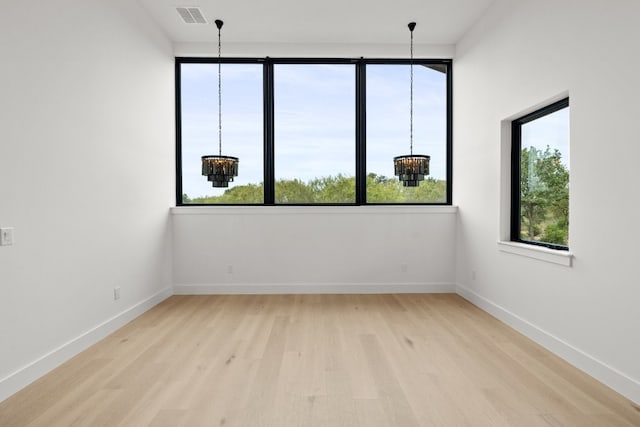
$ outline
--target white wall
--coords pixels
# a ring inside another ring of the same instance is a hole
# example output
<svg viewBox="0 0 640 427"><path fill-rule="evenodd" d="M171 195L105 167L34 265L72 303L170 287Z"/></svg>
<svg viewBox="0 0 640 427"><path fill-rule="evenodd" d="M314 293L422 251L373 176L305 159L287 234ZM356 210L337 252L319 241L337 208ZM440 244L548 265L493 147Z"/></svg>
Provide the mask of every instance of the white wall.
<svg viewBox="0 0 640 427"><path fill-rule="evenodd" d="M600 1L498 0L479 23L466 35L458 46L454 63L454 201L459 207L457 275L461 293L528 333L577 365L636 401L640 401L640 282L638 275L640 230L638 226L640 170L637 165L640 157L640 84L639 27L640 3L633 0ZM501 122L565 92L569 92L571 105L571 140L570 249L575 257L571 268L499 251L496 243L500 234L500 215L501 183L507 177L501 164Z"/></svg>
<svg viewBox="0 0 640 427"><path fill-rule="evenodd" d="M455 289L455 245L456 209L451 207L391 207L387 206L333 207L248 207L210 208L180 207L173 209L174 255L174 281L176 293L228 293L248 292L265 293L278 292L295 293L318 292L428 292L451 291ZM407 56L407 45L397 44L302 44L296 43L262 44L239 44L223 45L223 56L313 57L368 57L387 58ZM217 47L211 43L174 43L175 56L190 56L215 55ZM454 52L453 45L416 45L416 57L451 58Z"/></svg>
<svg viewBox="0 0 640 427"><path fill-rule="evenodd" d="M174 251L174 280L176 293L276 292L295 293L318 292L392 292L453 291L455 280L455 243L456 207L391 207L387 206L305 207L179 207L173 209Z"/></svg>
<svg viewBox="0 0 640 427"><path fill-rule="evenodd" d="M361 57L370 58L407 58L409 46L405 43L399 44L327 43L308 44L295 42L287 43L227 43L223 42L222 55L232 57L264 57L268 56L274 58L282 57L311 58L357 58ZM191 42L177 42L173 44L175 56L217 56L217 43ZM452 58L455 52L455 46L450 44L424 44L416 43L414 47L415 57L446 59Z"/></svg>
<svg viewBox="0 0 640 427"><path fill-rule="evenodd" d="M124 0L4 1L0 18L0 164L0 227L15 227L15 246L0 247L0 401L115 326L170 293L171 277L169 207L173 203L174 183L173 68L172 45L134 1ZM113 301L113 288L121 287L121 300Z"/></svg>

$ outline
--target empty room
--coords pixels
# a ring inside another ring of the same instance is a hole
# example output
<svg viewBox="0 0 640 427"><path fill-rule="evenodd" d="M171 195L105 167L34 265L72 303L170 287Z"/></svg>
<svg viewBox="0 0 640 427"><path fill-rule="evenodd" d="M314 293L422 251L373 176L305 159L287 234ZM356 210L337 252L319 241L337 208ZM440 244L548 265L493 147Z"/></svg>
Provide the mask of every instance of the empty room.
<svg viewBox="0 0 640 427"><path fill-rule="evenodd" d="M639 218L640 3L635 0L397 0L306 1L156 0L35 0L2 3L0 35L0 426L640 426L640 341Z"/></svg>

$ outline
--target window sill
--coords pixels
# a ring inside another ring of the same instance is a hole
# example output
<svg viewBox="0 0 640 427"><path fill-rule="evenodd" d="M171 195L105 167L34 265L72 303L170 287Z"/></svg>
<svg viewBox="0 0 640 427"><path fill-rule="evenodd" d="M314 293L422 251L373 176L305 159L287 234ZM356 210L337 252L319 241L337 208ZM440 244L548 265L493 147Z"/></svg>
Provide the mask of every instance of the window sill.
<svg viewBox="0 0 640 427"><path fill-rule="evenodd" d="M456 214L458 209L457 206L412 205L406 206L398 205L388 206L377 206L373 205L361 206L266 206L262 205L250 206L181 206L169 208L172 215L283 215L292 214L296 215L305 214Z"/></svg>
<svg viewBox="0 0 640 427"><path fill-rule="evenodd" d="M498 241L498 249L503 252L514 254L565 266L570 267L572 266L573 254L567 251L557 250L539 246L507 241Z"/></svg>

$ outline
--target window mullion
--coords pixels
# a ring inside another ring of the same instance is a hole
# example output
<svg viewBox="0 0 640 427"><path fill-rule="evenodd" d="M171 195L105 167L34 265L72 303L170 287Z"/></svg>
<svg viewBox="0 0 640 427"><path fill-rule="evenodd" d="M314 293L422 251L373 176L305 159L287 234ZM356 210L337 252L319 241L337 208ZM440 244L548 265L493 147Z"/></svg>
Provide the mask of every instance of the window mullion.
<svg viewBox="0 0 640 427"><path fill-rule="evenodd" d="M520 232L521 224L520 220L521 184L521 161L520 157L521 149L521 125L517 120L512 123L512 136L511 171L511 241L520 241Z"/></svg>
<svg viewBox="0 0 640 427"><path fill-rule="evenodd" d="M446 140L446 204L451 204L453 199L453 101L453 71L450 65L447 68L447 110L446 119L447 123Z"/></svg>
<svg viewBox="0 0 640 427"><path fill-rule="evenodd" d="M274 149L274 90L273 63L268 57L264 63L263 76L264 104L263 118L264 126L264 178L263 182L264 196L264 205L275 205L275 183L274 160L275 156Z"/></svg>
<svg viewBox="0 0 640 427"><path fill-rule="evenodd" d="M366 204L366 65L362 59L356 65L356 100L355 104L356 112L356 188L356 204Z"/></svg>
<svg viewBox="0 0 640 427"><path fill-rule="evenodd" d="M181 72L182 62L176 60L175 65L175 125L176 147L175 151L176 155L176 206L180 206L184 204L183 199L182 176L182 113L181 90Z"/></svg>

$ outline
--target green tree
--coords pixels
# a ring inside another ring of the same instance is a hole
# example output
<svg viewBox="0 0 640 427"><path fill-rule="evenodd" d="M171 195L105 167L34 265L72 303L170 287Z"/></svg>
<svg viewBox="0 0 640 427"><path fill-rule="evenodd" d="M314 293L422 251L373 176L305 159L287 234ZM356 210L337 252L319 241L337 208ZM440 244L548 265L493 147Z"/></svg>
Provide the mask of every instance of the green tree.
<svg viewBox="0 0 640 427"><path fill-rule="evenodd" d="M315 203L315 195L312 187L309 186L300 180L295 179L293 180L277 180L275 184L275 199L276 203L284 203L282 204L291 203Z"/></svg>
<svg viewBox="0 0 640 427"><path fill-rule="evenodd" d="M520 204L521 212L522 237L529 240L535 240L540 231L539 224L541 224L545 216L545 199L541 181L537 173L537 165L541 152L534 147L522 149L521 156Z"/></svg>
<svg viewBox="0 0 640 427"><path fill-rule="evenodd" d="M336 176L331 176L319 178L316 178L310 181L308 185L311 189L314 195L314 199L316 203L355 203L355 177L347 177L339 174Z"/></svg>
<svg viewBox="0 0 640 427"><path fill-rule="evenodd" d="M339 174L338 175L315 178L306 183L300 180L277 180L275 184L275 200L277 204L299 203L303 204L326 203L355 203L355 177L350 177ZM371 173L367 177L367 202L372 203L403 203L444 202L446 198L446 181L428 178L417 187L405 187L397 179ZM235 186L228 189L220 196L205 196L190 198L187 194L183 195L184 204L263 204L263 183Z"/></svg>
<svg viewBox="0 0 640 427"><path fill-rule="evenodd" d="M524 239L566 245L568 244L569 173L561 161L561 153L556 149L552 150L548 147L543 151L530 147L522 149L521 158L521 234Z"/></svg>
<svg viewBox="0 0 640 427"><path fill-rule="evenodd" d="M225 192L221 197L220 203L243 203L252 204L254 203L259 204L264 202L264 192L262 183L258 184L249 184L241 186L237 186L225 191Z"/></svg>
<svg viewBox="0 0 640 427"><path fill-rule="evenodd" d="M427 202L432 203L442 203L446 202L446 182L442 180L438 180L429 177L420 183L418 187L402 187L406 195L404 201L407 202L419 202L423 203Z"/></svg>
<svg viewBox="0 0 640 427"><path fill-rule="evenodd" d="M442 180L437 180L433 178L428 178L423 181L416 187L404 187L402 183L396 178L388 178L384 176L373 174L369 174L367 178L367 201L371 203L437 203L446 201L446 182Z"/></svg>
<svg viewBox="0 0 640 427"><path fill-rule="evenodd" d="M367 177L367 201L370 203L399 203L403 201L402 188L402 184L396 179L390 179L383 175L378 175L370 172Z"/></svg>
<svg viewBox="0 0 640 427"><path fill-rule="evenodd" d="M259 184L250 184L232 187L227 190L220 196L203 196L191 199L185 194L183 198L184 203L199 204L234 204L238 203L253 204L259 204L264 202L263 193L264 193L262 183Z"/></svg>

